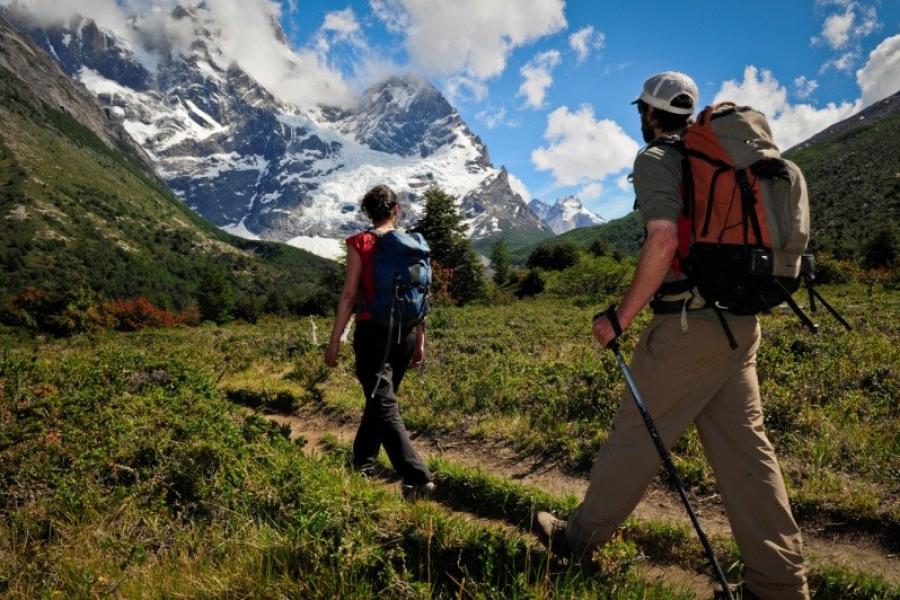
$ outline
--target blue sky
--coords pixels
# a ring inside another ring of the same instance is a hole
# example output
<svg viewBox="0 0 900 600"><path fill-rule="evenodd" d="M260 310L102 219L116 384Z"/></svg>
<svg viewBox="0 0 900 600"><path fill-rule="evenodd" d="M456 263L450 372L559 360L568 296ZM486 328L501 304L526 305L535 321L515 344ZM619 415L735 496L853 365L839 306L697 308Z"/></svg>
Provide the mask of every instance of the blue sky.
<svg viewBox="0 0 900 600"><path fill-rule="evenodd" d="M621 178L633 158L634 145L624 142L641 140L636 111L629 103L639 92L643 79L657 71L673 69L691 74L701 91L701 104L710 103L720 92L762 107L778 124L775 131L783 145L791 145L900 87L900 37L900 1L837 0L736 2L704 0L685 2L604 2L588 0L490 0L435 2L429 6L427 0L383 0L340 2L282 0L282 23L295 48L312 47L326 38L327 61L350 80L367 82L385 69L411 70L425 76L449 96L471 128L487 143L494 163L505 166L526 185L532 196L548 201L569 193L580 194L588 207L609 218L629 211L633 194ZM529 63L537 77L531 97L520 92ZM557 136L549 140L544 134L555 114ZM569 39L577 32L583 43L581 57ZM533 154L540 147L551 153L542 164ZM857 70L867 69L867 85L858 81ZM869 59L874 49L881 48L877 59ZM595 133L577 140L583 130ZM453 46L442 55L442 44ZM481 25L482 33L470 33Z"/></svg>

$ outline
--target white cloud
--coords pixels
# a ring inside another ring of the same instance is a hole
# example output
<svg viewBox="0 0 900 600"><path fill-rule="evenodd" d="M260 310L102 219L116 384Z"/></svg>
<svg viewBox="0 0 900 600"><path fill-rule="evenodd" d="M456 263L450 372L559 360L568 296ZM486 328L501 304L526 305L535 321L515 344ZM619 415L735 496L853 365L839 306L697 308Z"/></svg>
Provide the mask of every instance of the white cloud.
<svg viewBox="0 0 900 600"><path fill-rule="evenodd" d="M851 50L831 59L824 63L820 69L820 74L823 74L832 68L840 72L850 73L859 57L859 52L855 50Z"/></svg>
<svg viewBox="0 0 900 600"><path fill-rule="evenodd" d="M327 53L335 44L347 43L359 49L364 49L366 45L360 33L360 26L352 9L351 7L341 10L327 13L314 39L314 44L321 53Z"/></svg>
<svg viewBox="0 0 900 600"><path fill-rule="evenodd" d="M580 199L584 201L589 201L598 199L602 195L603 187L601 183L597 182L591 182L584 186L577 194Z"/></svg>
<svg viewBox="0 0 900 600"><path fill-rule="evenodd" d="M860 17L861 21L859 25L855 28L854 33L857 37L864 37L874 32L881 25L877 17L877 10L873 7L868 7L860 10Z"/></svg>
<svg viewBox="0 0 900 600"><path fill-rule="evenodd" d="M869 5L861 0L833 0L816 3L823 6L835 6L840 10L828 15L823 22L821 33L811 39L813 45L824 44L841 53L825 62L819 71L823 73L834 67L837 71L848 73L852 71L861 55L861 40L881 27L875 6Z"/></svg>
<svg viewBox="0 0 900 600"><path fill-rule="evenodd" d="M220 41L226 56L236 63L275 95L283 100L299 104L319 104L323 103L344 104L353 100L351 90L341 75L329 67L315 51L302 49L294 50L278 39L273 28L273 20L277 20L280 6L268 0L207 0L206 5L210 15L221 31Z"/></svg>
<svg viewBox="0 0 900 600"><path fill-rule="evenodd" d="M521 196L525 203L530 202L533 197L525 184L519 178L508 172L508 176L510 187L513 191Z"/></svg>
<svg viewBox="0 0 900 600"><path fill-rule="evenodd" d="M327 31L333 31L342 35L347 36L357 32L360 28L352 8L349 7L343 10L327 13L320 29Z"/></svg>
<svg viewBox="0 0 900 600"><path fill-rule="evenodd" d="M377 19L381 21L390 32L399 33L409 28L409 14L398 5L396 0L369 0L370 7Z"/></svg>
<svg viewBox="0 0 900 600"><path fill-rule="evenodd" d="M546 92L553 82L552 71L560 62L560 53L556 50L550 50L537 55L519 70L524 79L516 95L525 97L525 106L533 108L540 108L544 103Z"/></svg>
<svg viewBox="0 0 900 600"><path fill-rule="evenodd" d="M626 174L621 176L616 179L616 186L624 192L632 191L632 184L629 180L629 175Z"/></svg>
<svg viewBox="0 0 900 600"><path fill-rule="evenodd" d="M544 136L549 146L534 149L530 158L537 169L551 171L558 185L575 185L586 180L600 180L631 166L639 147L638 143L624 132L618 124L608 119L596 119L592 107L585 103L574 113L564 106L554 110L549 116Z"/></svg>
<svg viewBox="0 0 900 600"><path fill-rule="evenodd" d="M127 22L128 16L121 6L114 0L71 0L64 2L57 0L0 0L0 6L10 6L14 8L23 8L31 21L44 26L58 24L77 14L93 18L100 27L114 31L122 35L127 35Z"/></svg>
<svg viewBox="0 0 900 600"><path fill-rule="evenodd" d="M794 79L794 95L801 99L806 99L817 89L818 85L817 81L808 79L802 75Z"/></svg>
<svg viewBox="0 0 900 600"><path fill-rule="evenodd" d="M848 6L844 13L835 13L826 18L823 26L821 35L831 48L835 49L839 49L845 46L850 39L851 28L855 19L855 14L852 6Z"/></svg>
<svg viewBox="0 0 900 600"><path fill-rule="evenodd" d="M570 48L576 53L578 62L581 63L587 58L592 50L599 50L603 48L605 44L605 34L602 32L595 32L593 26L585 26L569 36L568 40Z"/></svg>
<svg viewBox="0 0 900 600"><path fill-rule="evenodd" d="M226 65L235 63L281 100L302 105L326 103L339 105L351 102L353 96L349 86L340 73L331 68L315 49L292 49L275 34L282 5L272 0L207 0L202 4L196 5L206 28L216 32L222 53L216 60ZM66 2L55 0L20 0L22 4L41 22L57 21L78 14L94 19L98 24L137 45L147 43L147 36L137 36L128 23L128 17L135 16L141 18L141 28L172 42L176 48L186 51L197 34L187 20L173 20L170 15L175 0L70 0ZM9 5L9 0L0 0Z"/></svg>
<svg viewBox="0 0 900 600"><path fill-rule="evenodd" d="M493 108L489 107L476 113L476 118L481 122L489 129L494 129L502 126L511 127L518 127L521 123L517 120L507 118L506 107Z"/></svg>
<svg viewBox="0 0 900 600"><path fill-rule="evenodd" d="M448 78L445 82L444 90L449 100L453 105L459 102L479 102L487 96L487 86L481 81L462 75L457 75Z"/></svg>
<svg viewBox="0 0 900 600"><path fill-rule="evenodd" d="M864 67L856 72L856 78L861 90L861 103L863 107L868 106L900 90L900 34L885 39L870 53L868 61Z"/></svg>
<svg viewBox="0 0 900 600"><path fill-rule="evenodd" d="M405 33L405 45L412 62L427 73L445 75L463 73L472 78L483 80L499 75L504 71L509 54L516 48L563 29L566 25L563 0L427 0L371 0L370 4L374 13L392 31Z"/></svg>
<svg viewBox="0 0 900 600"><path fill-rule="evenodd" d="M809 104L791 104L788 100L787 89L777 81L769 70L760 70L753 66L746 66L743 81L730 80L723 83L713 102L733 101L739 104L751 106L767 115L776 142L781 149L785 150L802 141L832 124L849 116L858 111L861 106L859 101L853 102L829 103L822 109Z"/></svg>

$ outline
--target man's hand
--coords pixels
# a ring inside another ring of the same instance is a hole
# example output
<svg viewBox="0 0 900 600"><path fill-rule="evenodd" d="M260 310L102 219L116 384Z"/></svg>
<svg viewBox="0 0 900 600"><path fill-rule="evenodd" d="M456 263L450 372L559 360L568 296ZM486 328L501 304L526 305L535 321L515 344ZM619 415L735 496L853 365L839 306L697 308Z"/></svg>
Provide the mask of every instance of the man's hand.
<svg viewBox="0 0 900 600"><path fill-rule="evenodd" d="M593 335L596 340L602 347L606 348L608 345L616 336L615 332L609 320L606 316L601 316L594 321L592 331Z"/></svg>
<svg viewBox="0 0 900 600"><path fill-rule="evenodd" d="M326 366L333 368L338 365L338 359L337 359L339 348L339 343L330 342L325 352L324 358Z"/></svg>

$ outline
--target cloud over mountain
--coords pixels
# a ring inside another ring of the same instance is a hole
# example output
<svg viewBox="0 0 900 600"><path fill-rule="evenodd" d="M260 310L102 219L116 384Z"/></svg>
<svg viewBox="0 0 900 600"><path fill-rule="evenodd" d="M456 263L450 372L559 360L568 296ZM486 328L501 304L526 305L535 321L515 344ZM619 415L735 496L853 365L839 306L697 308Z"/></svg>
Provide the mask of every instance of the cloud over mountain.
<svg viewBox="0 0 900 600"><path fill-rule="evenodd" d="M283 101L301 105L327 103L346 106L354 99L350 87L341 74L327 64L324 57L313 48L290 48L278 23L282 5L270 0L207 0L200 6L205 18L204 28L216 33L222 53L220 57L222 69L234 63ZM78 15L93 19L100 27L111 31L131 44L136 53L145 56L150 63L154 60L154 48L165 42L176 48L187 50L201 34L186 20L180 19L172 12L177 3L173 0L128 0L120 4L114 0L0 0L0 5L22 9L34 20L43 25L59 23ZM347 18L334 20L333 27L346 32Z"/></svg>
<svg viewBox="0 0 900 600"><path fill-rule="evenodd" d="M406 47L413 64L432 74L447 75L462 73L475 80L485 80L502 74L512 50L565 28L567 24L564 14L565 3L561 0L430 0L373 0L371 4L377 16L392 30L404 34Z"/></svg>

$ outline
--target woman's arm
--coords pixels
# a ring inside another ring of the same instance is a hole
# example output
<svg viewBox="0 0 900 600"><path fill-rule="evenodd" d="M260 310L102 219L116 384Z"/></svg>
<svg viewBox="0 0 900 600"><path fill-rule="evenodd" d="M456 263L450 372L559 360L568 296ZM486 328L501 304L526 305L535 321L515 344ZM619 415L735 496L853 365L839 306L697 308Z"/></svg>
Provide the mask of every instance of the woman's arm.
<svg viewBox="0 0 900 600"><path fill-rule="evenodd" d="M425 322L423 321L417 327L415 347L410 363L410 367L414 368L418 368L424 363L425 355Z"/></svg>
<svg viewBox="0 0 900 600"><path fill-rule="evenodd" d="M357 296L362 268L361 258L356 250L348 246L347 253L346 276L336 312L335 322L331 332L330 341L325 353L325 362L330 367L337 367L337 357L340 344L340 338L353 312Z"/></svg>

